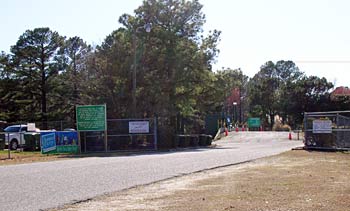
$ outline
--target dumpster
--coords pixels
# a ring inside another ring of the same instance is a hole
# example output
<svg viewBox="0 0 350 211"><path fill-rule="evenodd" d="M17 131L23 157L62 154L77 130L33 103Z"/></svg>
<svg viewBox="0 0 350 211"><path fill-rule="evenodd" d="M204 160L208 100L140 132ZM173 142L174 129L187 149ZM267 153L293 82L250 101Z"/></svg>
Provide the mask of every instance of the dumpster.
<svg viewBox="0 0 350 211"><path fill-rule="evenodd" d="M197 147L199 144L199 136L197 135L190 135L190 146L193 147Z"/></svg>
<svg viewBox="0 0 350 211"><path fill-rule="evenodd" d="M0 134L0 150L4 150L5 146L5 134Z"/></svg>
<svg viewBox="0 0 350 211"><path fill-rule="evenodd" d="M40 133L25 133L24 135L25 145L25 149L33 151L40 149Z"/></svg>

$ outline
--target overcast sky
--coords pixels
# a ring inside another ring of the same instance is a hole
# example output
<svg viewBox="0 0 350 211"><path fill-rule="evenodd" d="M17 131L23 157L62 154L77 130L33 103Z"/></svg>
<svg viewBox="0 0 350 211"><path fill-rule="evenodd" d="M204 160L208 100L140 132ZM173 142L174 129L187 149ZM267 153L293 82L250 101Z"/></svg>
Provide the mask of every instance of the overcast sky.
<svg viewBox="0 0 350 211"><path fill-rule="evenodd" d="M309 75L316 75L320 77L325 77L332 82L336 82L336 86L350 86L350 1L342 0L198 0L204 5L203 11L206 15L207 22L204 27L206 31L217 29L222 31L221 41L219 45L220 53L216 63L213 69L221 69L222 67L241 68L245 74L252 77L266 61L293 60L302 71ZM119 16L125 13L133 14L133 10L142 4L142 0L27 0L1 0L0 5L0 50L9 53L10 46L15 44L19 37L25 30L40 27L48 27L66 37L79 36L91 45L100 44L108 34L119 27L118 20Z"/></svg>

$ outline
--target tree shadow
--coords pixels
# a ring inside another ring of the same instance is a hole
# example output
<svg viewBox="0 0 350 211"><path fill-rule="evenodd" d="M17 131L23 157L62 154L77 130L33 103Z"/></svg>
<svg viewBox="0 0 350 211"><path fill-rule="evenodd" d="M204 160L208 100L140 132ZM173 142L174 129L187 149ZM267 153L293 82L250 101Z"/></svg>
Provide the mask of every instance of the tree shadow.
<svg viewBox="0 0 350 211"><path fill-rule="evenodd" d="M122 151L94 152L89 152L78 154L72 154L60 155L59 158L80 158L99 157L132 157L148 155L159 155L174 154L186 152L192 152L190 153L196 152L201 153L199 152L204 152L213 150L232 149L231 147L227 148L227 147L208 146L206 147L193 147L185 148L167 149L169 150L161 149L156 151L154 150L138 150Z"/></svg>

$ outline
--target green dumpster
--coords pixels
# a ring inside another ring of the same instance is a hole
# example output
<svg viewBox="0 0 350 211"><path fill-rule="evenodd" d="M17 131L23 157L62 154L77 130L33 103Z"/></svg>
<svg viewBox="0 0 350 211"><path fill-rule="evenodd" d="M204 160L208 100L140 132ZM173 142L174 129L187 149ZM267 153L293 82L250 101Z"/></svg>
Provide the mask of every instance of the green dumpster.
<svg viewBox="0 0 350 211"><path fill-rule="evenodd" d="M5 146L5 134L0 134L0 150L4 150Z"/></svg>
<svg viewBox="0 0 350 211"><path fill-rule="evenodd" d="M40 149L40 133L25 133L24 136L25 144L25 148L28 150L34 151L38 149Z"/></svg>

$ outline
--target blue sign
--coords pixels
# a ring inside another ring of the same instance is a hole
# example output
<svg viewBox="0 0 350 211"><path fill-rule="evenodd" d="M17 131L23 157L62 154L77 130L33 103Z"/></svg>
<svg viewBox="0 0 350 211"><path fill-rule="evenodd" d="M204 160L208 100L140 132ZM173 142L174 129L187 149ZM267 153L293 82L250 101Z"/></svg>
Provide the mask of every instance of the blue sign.
<svg viewBox="0 0 350 211"><path fill-rule="evenodd" d="M45 153L51 151L56 150L56 136L55 132L51 132L49 133L41 134L41 148L43 153Z"/></svg>
<svg viewBox="0 0 350 211"><path fill-rule="evenodd" d="M56 132L56 144L60 146L61 146L74 145L72 146L78 145L78 134L77 132L69 131L70 132L62 131L58 131L60 132Z"/></svg>

